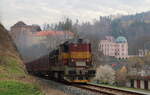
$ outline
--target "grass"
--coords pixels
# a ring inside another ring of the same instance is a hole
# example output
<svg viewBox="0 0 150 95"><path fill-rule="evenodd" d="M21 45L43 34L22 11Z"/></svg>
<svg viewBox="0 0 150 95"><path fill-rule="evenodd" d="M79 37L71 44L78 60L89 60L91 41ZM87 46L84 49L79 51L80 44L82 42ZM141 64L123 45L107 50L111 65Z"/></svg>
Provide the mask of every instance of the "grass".
<svg viewBox="0 0 150 95"><path fill-rule="evenodd" d="M0 95L43 95L40 91L38 87L37 89L37 87L32 85L28 83L29 84L25 83L24 83L16 81L11 81L1 80L0 83Z"/></svg>
<svg viewBox="0 0 150 95"><path fill-rule="evenodd" d="M5 78L18 78L25 77L26 76L23 66L19 61L20 60L18 60L15 58L14 58L7 56L0 56L0 79Z"/></svg>
<svg viewBox="0 0 150 95"><path fill-rule="evenodd" d="M20 59L15 58L8 56L0 56L0 95L45 95L41 93L41 92L39 85L34 82L31 81L27 81L30 80L29 77L25 71L25 70L22 63L21 63Z"/></svg>
<svg viewBox="0 0 150 95"><path fill-rule="evenodd" d="M42 95L41 92L39 84L33 81L35 79L30 77L26 72L23 64L22 63L16 48L6 29L0 24L0 95Z"/></svg>

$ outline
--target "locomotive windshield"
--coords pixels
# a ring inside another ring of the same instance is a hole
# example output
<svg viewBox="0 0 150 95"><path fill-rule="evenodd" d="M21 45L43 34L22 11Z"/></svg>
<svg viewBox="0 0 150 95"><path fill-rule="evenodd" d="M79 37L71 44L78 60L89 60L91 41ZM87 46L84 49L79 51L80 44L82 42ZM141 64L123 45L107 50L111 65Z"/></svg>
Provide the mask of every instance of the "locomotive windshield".
<svg viewBox="0 0 150 95"><path fill-rule="evenodd" d="M63 52L68 52L69 49L67 45L64 45L63 48Z"/></svg>

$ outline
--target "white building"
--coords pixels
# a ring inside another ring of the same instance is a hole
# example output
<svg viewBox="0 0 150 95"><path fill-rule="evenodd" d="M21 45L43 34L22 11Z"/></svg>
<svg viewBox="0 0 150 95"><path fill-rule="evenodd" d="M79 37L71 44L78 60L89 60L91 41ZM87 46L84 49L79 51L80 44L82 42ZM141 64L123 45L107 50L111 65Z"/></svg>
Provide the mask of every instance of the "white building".
<svg viewBox="0 0 150 95"><path fill-rule="evenodd" d="M138 50L139 52L139 57L143 57L148 54L149 50L147 49L140 49Z"/></svg>
<svg viewBox="0 0 150 95"><path fill-rule="evenodd" d="M125 59L129 57L128 54L128 46L127 39L125 37L121 36L120 35L117 39L113 39L115 38L111 36L106 36L105 39L100 41L99 46L99 51L102 51L105 56L111 56L116 58Z"/></svg>

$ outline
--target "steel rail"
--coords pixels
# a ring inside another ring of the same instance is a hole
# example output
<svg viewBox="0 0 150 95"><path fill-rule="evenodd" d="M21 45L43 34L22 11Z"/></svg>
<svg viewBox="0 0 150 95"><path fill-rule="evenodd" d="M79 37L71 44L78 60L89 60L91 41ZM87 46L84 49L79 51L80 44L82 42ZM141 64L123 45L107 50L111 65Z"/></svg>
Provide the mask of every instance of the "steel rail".
<svg viewBox="0 0 150 95"><path fill-rule="evenodd" d="M78 88L84 89L87 90L94 92L99 93L103 95L146 95L146 94L135 92L124 90L119 89L115 88L108 87L95 85L93 84L79 85L81 84L74 84L76 85L72 85Z"/></svg>

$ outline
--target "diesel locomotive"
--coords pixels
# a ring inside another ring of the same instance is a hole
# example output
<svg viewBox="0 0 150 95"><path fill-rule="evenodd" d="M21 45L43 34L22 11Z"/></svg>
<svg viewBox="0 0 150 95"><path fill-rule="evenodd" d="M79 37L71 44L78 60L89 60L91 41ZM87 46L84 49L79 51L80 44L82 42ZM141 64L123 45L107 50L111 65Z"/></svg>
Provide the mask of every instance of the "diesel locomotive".
<svg viewBox="0 0 150 95"><path fill-rule="evenodd" d="M50 52L49 55L44 56L34 61L26 63L26 67L29 73L41 75L47 75L48 77L55 78L61 80L63 80L74 83L85 83L91 81L92 78L95 77L95 73L94 65L92 61L92 58L91 45L88 41L81 39L75 39L67 41L60 45L59 46L58 48Z"/></svg>

